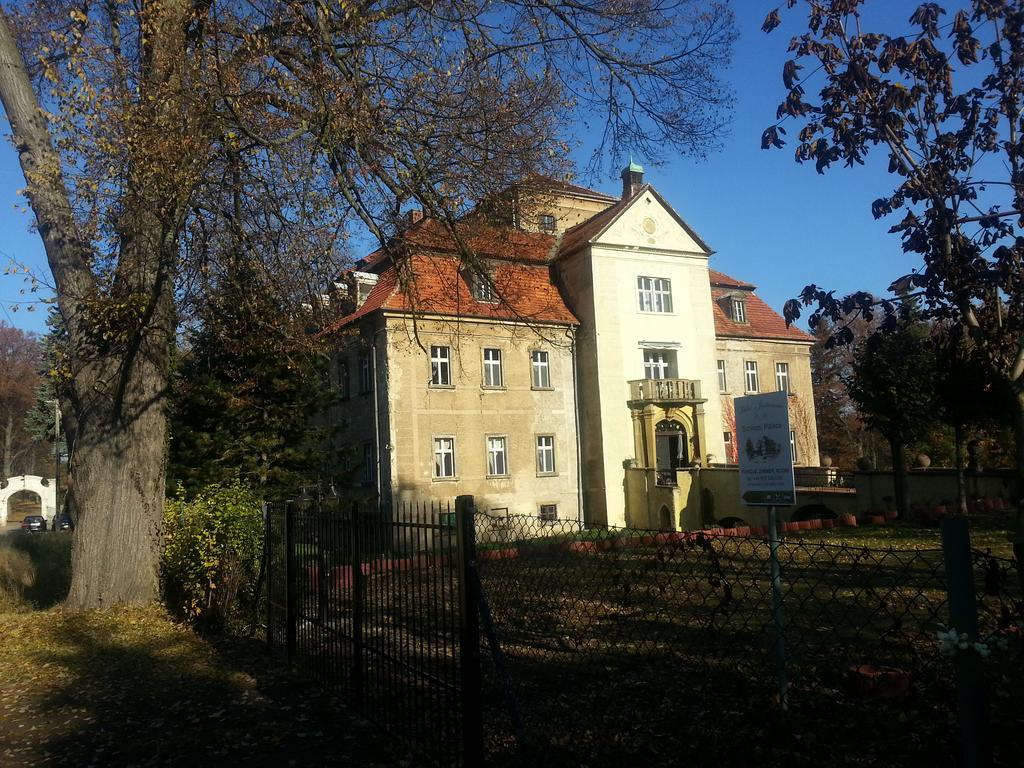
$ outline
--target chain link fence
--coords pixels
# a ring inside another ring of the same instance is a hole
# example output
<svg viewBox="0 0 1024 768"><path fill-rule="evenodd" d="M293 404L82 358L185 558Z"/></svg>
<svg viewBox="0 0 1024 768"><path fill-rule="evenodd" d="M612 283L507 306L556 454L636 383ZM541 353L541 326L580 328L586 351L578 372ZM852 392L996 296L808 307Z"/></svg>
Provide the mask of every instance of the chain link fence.
<svg viewBox="0 0 1024 768"><path fill-rule="evenodd" d="M437 765L588 766L704 760L718 764L957 765L962 738L953 659L944 653L938 635L950 620L949 562L942 549L885 549L825 543L797 535L778 544L781 584L774 613L769 541L728 531L666 532L586 528L575 522L474 513L470 497L460 497L460 505L412 505L386 510L325 502L271 506L267 515L268 640L297 666L341 693ZM1005 763L1020 753L1022 705L1021 589L1016 562L965 547L968 566L954 577L975 603L980 637L993 639L979 694L992 703L992 750Z"/></svg>
<svg viewBox="0 0 1024 768"><path fill-rule="evenodd" d="M734 535L735 531L657 532L586 528L572 521L541 525L534 518L478 516L479 571L500 646L502 663L488 666L489 701L512 701L512 706L491 710L487 730L492 754L516 754L551 765L613 765L642 756L730 763L955 765L959 756L953 664L942 654L938 637L948 621L948 587L942 549L879 549L829 544L796 536L779 542L785 665L778 665L768 540ZM999 560L999 598L981 599L982 612L998 616L1002 632L1021 616L1019 588L1013 586L1014 563ZM999 717L1021 717L1020 703L1001 710ZM1013 739L1002 738L1000 754L1013 755ZM856 747L850 753L834 751L838 743ZM779 711L783 693L789 712Z"/></svg>

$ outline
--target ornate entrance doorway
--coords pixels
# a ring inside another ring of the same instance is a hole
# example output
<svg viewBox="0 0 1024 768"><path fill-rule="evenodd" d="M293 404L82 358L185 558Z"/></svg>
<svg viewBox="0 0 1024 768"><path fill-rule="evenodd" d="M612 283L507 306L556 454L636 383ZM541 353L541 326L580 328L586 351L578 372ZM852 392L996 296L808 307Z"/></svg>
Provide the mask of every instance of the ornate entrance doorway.
<svg viewBox="0 0 1024 768"><path fill-rule="evenodd" d="M676 479L675 474L677 469L689 466L690 462L689 451L689 442L686 430L682 423L673 419L659 421L655 426L655 436L657 481L659 485L676 485Z"/></svg>

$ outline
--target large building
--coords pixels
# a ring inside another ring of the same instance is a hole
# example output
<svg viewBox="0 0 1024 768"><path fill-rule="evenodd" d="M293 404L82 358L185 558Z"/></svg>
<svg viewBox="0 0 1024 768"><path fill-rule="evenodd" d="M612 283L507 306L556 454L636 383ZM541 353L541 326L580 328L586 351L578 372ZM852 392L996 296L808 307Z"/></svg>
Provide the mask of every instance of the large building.
<svg viewBox="0 0 1024 768"><path fill-rule="evenodd" d="M591 523L629 524L623 478L627 467L653 468L659 484L672 485L679 469L734 461L732 397L784 388L791 393L794 455L798 464L818 464L809 361L810 336L790 327L755 294L753 286L709 269L710 248L632 165L623 171L623 192L619 198L568 184L534 179L529 187L511 192L500 220L473 216L454 235L432 219L412 220L393 250L376 252L361 260L339 283L349 310L331 329L337 348L335 383L350 400L346 441L362 445L362 478L387 500L448 498L470 493L489 511L533 515L542 520L580 517Z"/></svg>

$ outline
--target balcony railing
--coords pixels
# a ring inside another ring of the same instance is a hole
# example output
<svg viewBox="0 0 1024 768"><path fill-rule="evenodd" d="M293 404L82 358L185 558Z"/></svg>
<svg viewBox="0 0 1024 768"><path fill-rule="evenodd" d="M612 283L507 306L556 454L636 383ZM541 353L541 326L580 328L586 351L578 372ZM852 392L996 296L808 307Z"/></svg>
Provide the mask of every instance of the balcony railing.
<svg viewBox="0 0 1024 768"><path fill-rule="evenodd" d="M656 470L656 485L664 487L677 487L678 485L675 468L670 470Z"/></svg>
<svg viewBox="0 0 1024 768"><path fill-rule="evenodd" d="M643 379L628 381L630 393L628 400L632 403L665 402L703 402L700 391L700 382L696 380L680 379Z"/></svg>

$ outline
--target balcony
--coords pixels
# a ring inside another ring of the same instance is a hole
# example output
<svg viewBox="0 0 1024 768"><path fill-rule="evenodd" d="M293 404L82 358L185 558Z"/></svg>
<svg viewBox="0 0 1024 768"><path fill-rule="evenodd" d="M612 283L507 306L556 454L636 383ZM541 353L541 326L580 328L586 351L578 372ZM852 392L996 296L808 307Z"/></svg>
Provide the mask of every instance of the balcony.
<svg viewBox="0 0 1024 768"><path fill-rule="evenodd" d="M630 407L642 407L648 404L690 404L706 402L701 396L700 389L700 382L696 380L680 379L642 379L629 381L629 398L628 403Z"/></svg>

